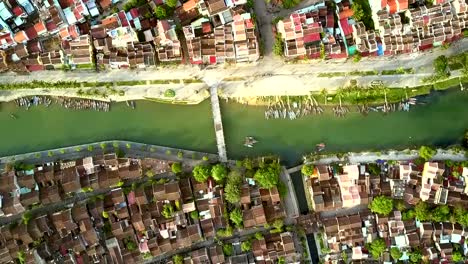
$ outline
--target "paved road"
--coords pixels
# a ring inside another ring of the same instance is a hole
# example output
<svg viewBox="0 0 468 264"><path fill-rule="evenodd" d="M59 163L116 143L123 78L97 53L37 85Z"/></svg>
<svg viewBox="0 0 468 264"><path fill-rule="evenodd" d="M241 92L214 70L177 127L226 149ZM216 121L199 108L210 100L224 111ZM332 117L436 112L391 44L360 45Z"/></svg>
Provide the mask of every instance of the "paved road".
<svg viewBox="0 0 468 264"><path fill-rule="evenodd" d="M306 64L287 64L278 58L268 57L255 63L229 66L210 67L203 69L195 66L183 65L176 67L169 67L143 71L125 70L112 70L97 73L89 72L65 72L57 71L52 74L48 71L36 72L26 75L17 75L13 73L7 73L0 75L0 82L29 82L33 80L56 81L66 79L70 81L108 81L131 80L177 79L192 78L199 78L208 84L216 82L225 78L235 78L241 80L240 82L229 82L223 81L221 84L223 96L229 96L229 93L235 93L237 89L243 93L235 94L249 96L253 87L266 94L279 89L282 93L299 90L308 95L308 91L319 90L338 86L337 81L345 82L349 81L350 77L332 78L319 78L317 74L328 72L341 72L397 69L401 67L406 68L412 68L416 69L416 75L357 77L353 79L365 80L378 78L384 78L386 82L402 85L406 82L411 83L420 83L419 79L432 73L432 62L438 55L445 55L449 56L458 52L468 50L468 39L463 39L446 50L436 49L429 52L393 57L382 57L364 58L360 63L333 61L316 61ZM255 1L257 5L261 5L264 1ZM1 91L4 93L9 91Z"/></svg>
<svg viewBox="0 0 468 264"><path fill-rule="evenodd" d="M281 171L280 178L283 183L286 184L288 192L287 193L286 197L283 198L283 204L286 212L286 216L285 223L288 225L293 224L295 223L294 218L297 218L299 215L299 208L296 193L290 176L286 168L282 166Z"/></svg>

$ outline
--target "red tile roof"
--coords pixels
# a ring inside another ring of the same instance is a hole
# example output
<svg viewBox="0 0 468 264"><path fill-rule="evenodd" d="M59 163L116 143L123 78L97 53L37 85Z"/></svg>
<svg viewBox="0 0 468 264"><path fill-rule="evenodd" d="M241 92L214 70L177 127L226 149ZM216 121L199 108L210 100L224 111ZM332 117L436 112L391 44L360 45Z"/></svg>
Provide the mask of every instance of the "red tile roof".
<svg viewBox="0 0 468 264"><path fill-rule="evenodd" d="M138 8L134 8L129 11L129 12L132 18L134 19L140 16Z"/></svg>
<svg viewBox="0 0 468 264"><path fill-rule="evenodd" d="M408 0L399 0L399 11L403 11L407 9L408 9ZM439 4L444 2L444 0L437 0L438 5Z"/></svg>
<svg viewBox="0 0 468 264"><path fill-rule="evenodd" d="M211 24L208 22L206 22L202 24L202 32L205 34L210 33L212 31Z"/></svg>
<svg viewBox="0 0 468 264"><path fill-rule="evenodd" d="M111 5L111 0L100 0L99 3L102 9L104 9L104 10L109 8Z"/></svg>
<svg viewBox="0 0 468 264"><path fill-rule="evenodd" d="M396 0L390 0L388 1L389 9L390 14L393 14L397 12L397 4Z"/></svg>
<svg viewBox="0 0 468 264"><path fill-rule="evenodd" d="M304 43L308 43L317 41L321 39L321 37L319 33L313 33L311 34L305 35L303 39L304 41Z"/></svg>
<svg viewBox="0 0 468 264"><path fill-rule="evenodd" d="M37 31L36 31L34 26L33 26L31 27L30 27L26 29L25 30L26 34L30 40L33 39L37 38L38 36L38 35Z"/></svg>
<svg viewBox="0 0 468 264"><path fill-rule="evenodd" d="M348 19L341 19L340 22L344 35L347 36L351 34L352 34L353 30L351 26L348 23Z"/></svg>
<svg viewBox="0 0 468 264"><path fill-rule="evenodd" d="M57 25L52 21L50 21L46 23L46 27L48 31L53 31L57 29Z"/></svg>
<svg viewBox="0 0 468 264"><path fill-rule="evenodd" d="M40 71L44 70L44 66L43 65L39 65L39 64L37 65L28 65L26 66L28 70L32 72L33 71Z"/></svg>
<svg viewBox="0 0 468 264"><path fill-rule="evenodd" d="M10 34L6 34L2 36L0 36L0 44L13 44L13 39L12 39Z"/></svg>
<svg viewBox="0 0 468 264"><path fill-rule="evenodd" d="M381 8L384 9L387 5L387 0L381 0Z"/></svg>
<svg viewBox="0 0 468 264"><path fill-rule="evenodd" d="M118 14L118 16L121 22L121 25L124 27L128 27L129 25L129 23L126 16L124 11L120 11Z"/></svg>
<svg viewBox="0 0 468 264"><path fill-rule="evenodd" d="M72 39L74 39L78 37L79 35L77 30L77 26L76 25L72 25L68 27L68 30Z"/></svg>
<svg viewBox="0 0 468 264"><path fill-rule="evenodd" d="M24 12L19 6L15 6L17 7L14 7L12 11L13 11L13 13L17 16L21 16Z"/></svg>

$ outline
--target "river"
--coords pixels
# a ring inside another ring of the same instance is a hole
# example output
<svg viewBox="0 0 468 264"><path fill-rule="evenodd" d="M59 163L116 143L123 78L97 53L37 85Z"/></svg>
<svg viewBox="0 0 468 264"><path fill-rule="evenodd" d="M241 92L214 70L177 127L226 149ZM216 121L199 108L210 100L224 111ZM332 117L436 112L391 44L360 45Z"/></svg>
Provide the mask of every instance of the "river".
<svg viewBox="0 0 468 264"><path fill-rule="evenodd" d="M452 91L443 94L430 96L428 104L414 108L409 112L396 112L385 116L381 113L372 113L365 117L357 113L349 114L344 118L335 118L331 113L320 116L311 116L295 120L264 120L264 107L247 106L234 103L221 103L228 155L231 159L268 154L278 154L290 165L299 162L303 154L314 150L316 143L325 142L327 151L356 151L372 149L399 148L424 144L444 145L458 143L463 132L468 126L468 92ZM193 106L170 105L138 100L136 109L132 110L124 103L113 103L110 112L104 112L69 110L53 105L47 108L43 106L33 107L29 110L18 108L12 103L2 103L0 109L0 156L8 155L86 143L103 140L120 139L216 153L216 145L209 101ZM243 138L248 135L253 136L259 141L254 148L243 147ZM13 113L18 119L10 118Z"/></svg>

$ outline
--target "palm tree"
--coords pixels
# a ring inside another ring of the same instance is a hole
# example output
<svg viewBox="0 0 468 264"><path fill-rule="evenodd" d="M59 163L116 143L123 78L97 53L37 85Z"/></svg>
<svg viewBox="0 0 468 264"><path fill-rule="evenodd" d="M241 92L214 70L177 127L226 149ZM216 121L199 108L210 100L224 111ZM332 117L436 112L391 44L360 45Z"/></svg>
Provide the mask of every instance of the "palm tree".
<svg viewBox="0 0 468 264"><path fill-rule="evenodd" d="M320 93L323 97L324 95L324 102L326 106L327 103L327 97L328 93L327 89L323 88Z"/></svg>

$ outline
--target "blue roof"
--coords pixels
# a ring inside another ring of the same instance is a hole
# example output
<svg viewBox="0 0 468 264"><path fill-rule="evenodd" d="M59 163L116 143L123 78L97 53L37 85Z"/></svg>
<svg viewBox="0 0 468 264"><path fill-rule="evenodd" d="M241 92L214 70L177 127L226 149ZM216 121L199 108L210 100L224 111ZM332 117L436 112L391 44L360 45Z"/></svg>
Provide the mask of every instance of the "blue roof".
<svg viewBox="0 0 468 264"><path fill-rule="evenodd" d="M384 54L383 48L381 43L379 43L377 47L378 47L378 48L377 52L378 56L383 56Z"/></svg>

